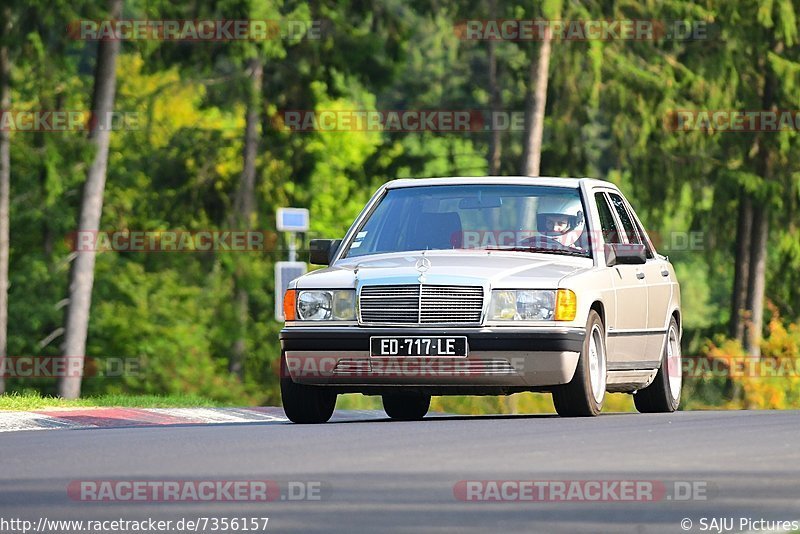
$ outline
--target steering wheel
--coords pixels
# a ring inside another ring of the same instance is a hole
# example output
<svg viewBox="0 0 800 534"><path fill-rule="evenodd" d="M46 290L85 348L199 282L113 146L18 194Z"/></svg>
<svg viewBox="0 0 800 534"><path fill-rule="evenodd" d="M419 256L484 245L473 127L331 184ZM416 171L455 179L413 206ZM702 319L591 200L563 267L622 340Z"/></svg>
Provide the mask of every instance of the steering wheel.
<svg viewBox="0 0 800 534"><path fill-rule="evenodd" d="M559 250L573 250L573 248L563 244L554 237L539 233L533 236L524 239L520 241L519 246L527 247L552 249Z"/></svg>

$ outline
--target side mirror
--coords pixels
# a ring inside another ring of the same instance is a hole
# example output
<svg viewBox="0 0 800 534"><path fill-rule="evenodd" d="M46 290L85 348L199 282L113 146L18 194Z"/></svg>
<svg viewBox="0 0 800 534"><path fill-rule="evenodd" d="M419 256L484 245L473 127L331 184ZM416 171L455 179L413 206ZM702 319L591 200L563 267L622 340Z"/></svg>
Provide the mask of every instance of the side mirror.
<svg viewBox="0 0 800 534"><path fill-rule="evenodd" d="M310 241L309 252L309 263L316 265L330 265L332 259L336 253L342 241L341 239L313 239Z"/></svg>
<svg viewBox="0 0 800 534"><path fill-rule="evenodd" d="M645 246L642 244L605 244L604 246L606 261L606 265L610 267L615 265L626 264L645 264L647 259Z"/></svg>

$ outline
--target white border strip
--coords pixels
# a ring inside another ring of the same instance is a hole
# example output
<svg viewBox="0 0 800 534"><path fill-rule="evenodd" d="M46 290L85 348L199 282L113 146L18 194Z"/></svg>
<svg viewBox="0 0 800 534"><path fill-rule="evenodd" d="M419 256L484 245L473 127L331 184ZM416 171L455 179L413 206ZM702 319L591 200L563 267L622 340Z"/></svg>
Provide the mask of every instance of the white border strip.
<svg viewBox="0 0 800 534"><path fill-rule="evenodd" d="M145 412L163 416L170 416L180 420L173 422L151 423L158 426L194 425L201 424L259 423L285 423L289 421L281 408L275 407L253 409L249 408L184 408L130 409L140 412ZM117 428L114 424L105 425L86 422L71 421L66 418L73 414L73 410L63 409L47 413L0 411L0 432L36 430L107 428ZM381 410L336 410L330 421L334 422L357 421L387 419L386 414ZM84 417L91 418L91 413L85 408L76 408ZM146 422L139 425L119 425L119 427L132 428L139 426L151 426ZM102 420L104 408L97 408L97 418ZM121 408L107 408L111 410L118 410Z"/></svg>
<svg viewBox="0 0 800 534"><path fill-rule="evenodd" d="M0 432L8 432L26 430L44 430L65 429L86 428L87 425L56 418L57 417L30 412L0 412Z"/></svg>

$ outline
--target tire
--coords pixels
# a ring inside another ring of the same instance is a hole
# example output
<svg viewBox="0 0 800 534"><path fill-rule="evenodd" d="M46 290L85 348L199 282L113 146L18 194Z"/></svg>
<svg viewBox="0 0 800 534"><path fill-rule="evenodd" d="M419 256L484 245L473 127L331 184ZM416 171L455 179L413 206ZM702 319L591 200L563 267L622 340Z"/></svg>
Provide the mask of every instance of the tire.
<svg viewBox="0 0 800 534"><path fill-rule="evenodd" d="M633 395L635 407L640 413L672 413L678 408L680 402L682 381L682 365L678 323L673 316L668 329L667 338L661 358L661 363L657 375L651 384Z"/></svg>
<svg viewBox="0 0 800 534"><path fill-rule="evenodd" d="M431 396L419 394L390 394L382 396L383 405L385 411L390 418L398 420L410 421L423 419L430 407Z"/></svg>
<svg viewBox="0 0 800 534"><path fill-rule="evenodd" d="M605 396L607 379L607 368L605 332L601 318L595 310L591 310L587 319L586 336L574 376L568 384L559 387L553 391L553 400L556 411L561 417L577 417L596 416L601 412Z"/></svg>
<svg viewBox="0 0 800 534"><path fill-rule="evenodd" d="M294 423L311 424L326 423L331 417L335 407L337 395L321 386L312 386L295 383L287 372L285 357L282 355L280 383L282 402L284 410L288 418Z"/></svg>

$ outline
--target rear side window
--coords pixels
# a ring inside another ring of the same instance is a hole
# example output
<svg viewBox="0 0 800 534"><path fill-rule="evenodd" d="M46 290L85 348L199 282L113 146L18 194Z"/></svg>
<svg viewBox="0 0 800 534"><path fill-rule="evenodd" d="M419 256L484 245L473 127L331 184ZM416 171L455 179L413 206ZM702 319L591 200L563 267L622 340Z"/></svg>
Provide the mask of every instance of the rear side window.
<svg viewBox="0 0 800 534"><path fill-rule="evenodd" d="M635 222L631 217L623 199L620 195L610 193L609 195L621 222L626 236L629 243L644 244L646 252L646 257L650 259L655 256L643 237L643 230Z"/></svg>
<svg viewBox="0 0 800 534"><path fill-rule="evenodd" d="M628 242L636 244L641 244L641 241L635 229L632 221L628 213L623 200L619 195L613 194L609 194L610 197L622 225L623 230Z"/></svg>
<svg viewBox="0 0 800 534"><path fill-rule="evenodd" d="M605 243L621 243L617 226L606 198L604 194L599 192L595 194L595 199L601 224L601 228L603 239Z"/></svg>

